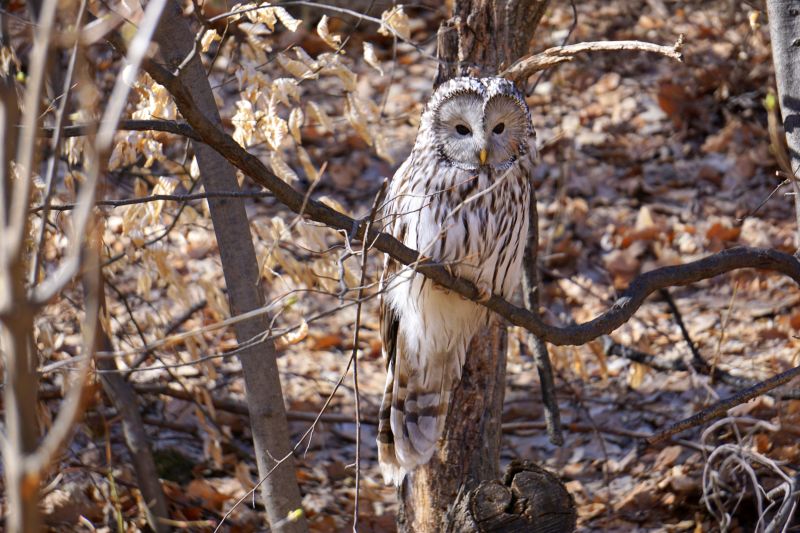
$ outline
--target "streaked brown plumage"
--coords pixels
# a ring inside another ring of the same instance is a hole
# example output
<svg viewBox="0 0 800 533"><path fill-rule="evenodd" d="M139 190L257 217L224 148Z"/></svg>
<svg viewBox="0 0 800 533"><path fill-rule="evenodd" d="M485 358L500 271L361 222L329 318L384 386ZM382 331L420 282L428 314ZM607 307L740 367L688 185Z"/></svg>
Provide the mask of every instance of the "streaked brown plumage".
<svg viewBox="0 0 800 533"><path fill-rule="evenodd" d="M498 78L456 78L438 87L424 110L414 150L392 178L385 210L386 230L410 247L446 265L455 274L472 280L484 292L510 297L519 284L520 268L527 234L531 171L535 154L529 111L521 94L509 81ZM381 330L388 374L379 420L378 439L379 462L386 482L399 485L407 472L429 460L441 435L452 391L460 379L466 350L471 337L488 316L485 308L436 286L409 267L402 267L387 258L382 279Z"/></svg>

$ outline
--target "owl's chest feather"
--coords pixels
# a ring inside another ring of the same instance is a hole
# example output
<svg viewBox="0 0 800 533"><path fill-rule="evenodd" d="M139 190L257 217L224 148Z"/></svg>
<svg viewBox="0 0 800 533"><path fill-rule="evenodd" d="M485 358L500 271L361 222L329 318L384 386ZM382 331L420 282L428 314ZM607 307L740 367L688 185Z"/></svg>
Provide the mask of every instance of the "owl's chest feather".
<svg viewBox="0 0 800 533"><path fill-rule="evenodd" d="M527 173L516 166L502 171L484 169L470 171L452 167L438 168L430 172L419 172L398 195L400 206L395 235L424 254L452 267L461 275L476 280L480 278L492 283L500 291L503 283L497 276L498 271L506 272L517 267L520 261L514 257L520 255L526 239L529 186Z"/></svg>

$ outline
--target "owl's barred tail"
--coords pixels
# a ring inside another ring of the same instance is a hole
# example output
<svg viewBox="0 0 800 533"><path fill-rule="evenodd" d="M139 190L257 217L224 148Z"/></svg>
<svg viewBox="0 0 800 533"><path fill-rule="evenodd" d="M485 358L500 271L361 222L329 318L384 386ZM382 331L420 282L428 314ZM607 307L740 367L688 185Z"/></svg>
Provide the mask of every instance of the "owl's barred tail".
<svg viewBox="0 0 800 533"><path fill-rule="evenodd" d="M379 415L378 440L379 463L385 483L400 486L405 475L417 466L428 462L443 431L452 388L459 378L460 372L448 372L442 360L433 362L421 371L411 371L403 358L396 358L389 366L386 385Z"/></svg>

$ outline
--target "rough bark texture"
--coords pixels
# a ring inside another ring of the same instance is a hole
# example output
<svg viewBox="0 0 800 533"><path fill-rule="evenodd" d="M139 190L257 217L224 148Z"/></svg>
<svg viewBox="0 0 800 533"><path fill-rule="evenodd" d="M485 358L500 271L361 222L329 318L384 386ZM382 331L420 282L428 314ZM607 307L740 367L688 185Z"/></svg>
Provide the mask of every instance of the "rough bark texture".
<svg viewBox="0 0 800 533"><path fill-rule="evenodd" d="M553 475L531 465L509 469L504 482L500 483L499 454L501 442L501 421L505 382L507 337L505 325L494 317L489 325L477 333L470 345L460 383L454 391L440 447L429 463L418 468L408 476L400 491L399 529L406 532L471 531L572 531L575 524L574 504L561 483ZM438 36L440 65L434 85L439 84L456 75L493 75L527 52L534 31L548 4L548 0L457 0L453 8L453 17L441 26Z"/></svg>
<svg viewBox="0 0 800 533"><path fill-rule="evenodd" d="M573 499L562 483L555 475L528 461L515 461L510 464L502 481L496 480L484 481L480 485L458 501L451 514L452 518L445 531L454 533L468 531L544 533L561 533L575 530L576 514Z"/></svg>
<svg viewBox="0 0 800 533"><path fill-rule="evenodd" d="M506 329L496 318L492 318L492 324L478 333L471 342L461 380L452 397L444 432L439 448L428 464L416 468L407 478L401 489L401 512L398 520L399 530L418 532L441 532L451 520L448 514L459 494L471 489L482 481L500 478L499 459L501 413L504 395L506 358Z"/></svg>
<svg viewBox="0 0 800 533"><path fill-rule="evenodd" d="M460 74L487 75L494 75L510 65L517 59L527 54L534 33L549 4L549 0L455 0L452 17L446 24L447 28L457 34L457 70Z"/></svg>
<svg viewBox="0 0 800 533"><path fill-rule="evenodd" d="M270 523L275 524L285 519L290 512L301 507L301 498L295 474L295 464L290 452L288 427L273 343L257 343L239 355L242 364L259 476L264 481L261 485L261 493ZM240 314L263 306L264 299L256 257L243 199L233 198L217 198L208 200L228 292L231 315ZM176 2L170 2L153 39L158 43L161 55L172 71L187 58L194 48L194 37ZM192 142L206 192L239 191L234 168L212 148L200 142ZM221 121L207 77L198 54L194 54L179 75L203 114L219 126ZM269 317L261 316L237 323L235 330L239 342L245 342L265 332L269 326ZM298 521L283 523L281 532L302 532L308 529L302 516ZM277 461L289 454L288 458L276 467Z"/></svg>
<svg viewBox="0 0 800 533"><path fill-rule="evenodd" d="M790 154L792 167L796 174L800 165L800 2L793 0L768 0L767 3L772 52L779 98L786 138Z"/></svg>
<svg viewBox="0 0 800 533"><path fill-rule="evenodd" d="M4 451L5 489L7 496L5 529L10 532L36 532L41 530L41 518L37 503L40 497L40 479L31 473L25 460L30 458L37 449L38 431L36 407L38 386L35 368L35 359L29 336L33 330L33 313L25 303L16 310L14 319L9 318L0 325L0 351L4 352L5 375L4 400L6 435ZM15 268L8 269L11 280L24 280L23 268ZM12 290L18 302L26 302L23 288L19 282Z"/></svg>

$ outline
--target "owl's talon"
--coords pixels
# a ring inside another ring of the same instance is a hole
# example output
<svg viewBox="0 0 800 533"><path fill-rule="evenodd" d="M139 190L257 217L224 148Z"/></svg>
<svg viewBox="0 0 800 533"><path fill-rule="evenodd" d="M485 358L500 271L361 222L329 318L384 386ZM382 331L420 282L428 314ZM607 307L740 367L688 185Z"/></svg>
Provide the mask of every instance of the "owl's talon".
<svg viewBox="0 0 800 533"><path fill-rule="evenodd" d="M478 291L478 296L477 301L480 303L486 303L491 299L492 295L492 289L491 285L487 282L483 281L476 282L476 287Z"/></svg>

